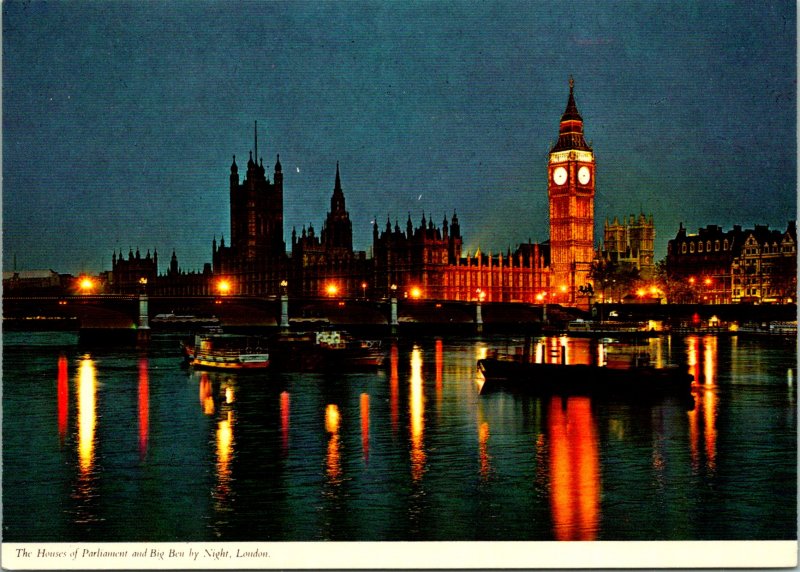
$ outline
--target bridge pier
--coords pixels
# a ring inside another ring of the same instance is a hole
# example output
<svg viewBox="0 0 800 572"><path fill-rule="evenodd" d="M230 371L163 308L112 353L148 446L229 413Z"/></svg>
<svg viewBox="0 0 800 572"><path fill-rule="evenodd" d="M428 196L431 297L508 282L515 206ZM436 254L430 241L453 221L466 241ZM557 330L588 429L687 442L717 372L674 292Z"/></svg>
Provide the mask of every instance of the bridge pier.
<svg viewBox="0 0 800 572"><path fill-rule="evenodd" d="M480 298L476 304L476 317L475 319L476 329L478 333L482 333L483 329L482 308Z"/></svg>
<svg viewBox="0 0 800 572"><path fill-rule="evenodd" d="M139 299L139 318L137 330L137 344L142 345L149 343L151 331L149 326L148 305L148 298L146 294L140 294Z"/></svg>
<svg viewBox="0 0 800 572"><path fill-rule="evenodd" d="M281 306L281 310L280 327L283 332L288 331L289 327L288 304L288 294L284 293L280 295Z"/></svg>
<svg viewBox="0 0 800 572"><path fill-rule="evenodd" d="M398 317L397 298L392 296L391 301L391 316L390 320L391 330L393 334L396 333L398 325Z"/></svg>

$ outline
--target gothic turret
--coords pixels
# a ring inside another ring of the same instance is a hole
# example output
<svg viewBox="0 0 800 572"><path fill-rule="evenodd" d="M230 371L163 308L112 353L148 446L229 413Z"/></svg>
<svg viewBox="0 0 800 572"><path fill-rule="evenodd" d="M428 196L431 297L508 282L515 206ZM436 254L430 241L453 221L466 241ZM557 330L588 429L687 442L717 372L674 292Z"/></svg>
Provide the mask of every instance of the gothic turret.
<svg viewBox="0 0 800 572"><path fill-rule="evenodd" d="M570 88L567 105L561 119L559 131L559 138L555 146L551 149L551 153L566 150L578 150L591 151L591 149L584 139L582 118L577 108L574 97L574 80L570 77L569 84Z"/></svg>

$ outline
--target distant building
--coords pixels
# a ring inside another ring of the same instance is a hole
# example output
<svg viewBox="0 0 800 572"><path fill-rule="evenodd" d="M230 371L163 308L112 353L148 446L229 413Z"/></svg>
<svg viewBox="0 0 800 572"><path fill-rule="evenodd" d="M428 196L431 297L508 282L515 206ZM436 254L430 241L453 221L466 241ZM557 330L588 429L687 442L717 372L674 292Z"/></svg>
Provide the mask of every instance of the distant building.
<svg viewBox="0 0 800 572"><path fill-rule="evenodd" d="M255 136L255 162L251 151L244 180L240 183L237 163L234 155L230 170L229 182L230 198L231 244L225 247L224 236L218 248L215 239L212 245L213 275L224 277L230 281L232 294L275 295L279 293L280 283L287 278L288 260L283 234L283 175L279 154L274 167L272 183L266 175L262 159L258 158L258 138L256 129Z"/></svg>
<svg viewBox="0 0 800 572"><path fill-rule="evenodd" d="M321 297L326 295L353 298L367 295L367 291L373 291L365 251L353 251L352 242L352 224L346 209L345 199L341 184L339 165L337 161L335 180L330 209L324 222L321 235L317 235L313 227L303 228L298 238L296 228L292 230L291 270L288 282L288 294L293 297Z"/></svg>
<svg viewBox="0 0 800 572"><path fill-rule="evenodd" d="M793 293L796 288L796 224L790 221L786 231L771 230L765 225L756 225L754 229L744 230L739 224L727 231L716 225L710 225L693 234L687 233L682 223L675 238L669 241L667 249L666 270L672 279L682 280L691 285L695 292L693 301L715 303L748 302L778 302L795 297Z"/></svg>
<svg viewBox="0 0 800 572"><path fill-rule="evenodd" d="M3 289L6 294L11 294L27 292L35 292L40 294L46 291L50 293L59 293L62 289L62 276L52 270L24 270L3 272Z"/></svg>
<svg viewBox="0 0 800 572"><path fill-rule="evenodd" d="M138 248L135 253L129 249L128 258L124 257L122 251L117 255L116 250L112 255L112 267L109 285L114 292L126 294L134 294L140 292L142 288L142 279L150 284L154 284L158 275L158 253L154 250L152 257L149 250L143 258Z"/></svg>
<svg viewBox="0 0 800 572"><path fill-rule="evenodd" d="M631 214L627 220L623 218L622 224L616 216L610 224L606 219L604 226L604 233L603 246L600 254L602 259L623 266L629 266L638 270L640 278L644 280L653 279L655 272L654 254L655 228L652 213L648 218L641 212L638 218Z"/></svg>

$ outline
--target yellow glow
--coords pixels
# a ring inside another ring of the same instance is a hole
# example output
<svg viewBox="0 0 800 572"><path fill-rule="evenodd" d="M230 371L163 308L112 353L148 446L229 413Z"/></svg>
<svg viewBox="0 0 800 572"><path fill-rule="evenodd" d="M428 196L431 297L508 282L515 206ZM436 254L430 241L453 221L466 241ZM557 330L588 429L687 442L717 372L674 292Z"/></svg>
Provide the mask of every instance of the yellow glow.
<svg viewBox="0 0 800 572"><path fill-rule="evenodd" d="M567 286L565 285L561 285L559 289L563 293L567 292Z"/></svg>
<svg viewBox="0 0 800 572"><path fill-rule="evenodd" d="M95 282L91 278L87 277L83 277L80 281L79 285L81 290L84 292L89 292L95 288Z"/></svg>
<svg viewBox="0 0 800 572"><path fill-rule="evenodd" d="M326 293L330 296L334 296L338 293L338 289L337 285L333 283L329 283L326 287Z"/></svg>
<svg viewBox="0 0 800 572"><path fill-rule="evenodd" d="M641 289L638 289L636 293L638 297L642 298L645 294L646 293L645 290L640 288Z"/></svg>
<svg viewBox="0 0 800 572"><path fill-rule="evenodd" d="M655 295L658 293L658 288L654 286L651 286L649 290L650 294Z"/></svg>
<svg viewBox="0 0 800 572"><path fill-rule="evenodd" d="M229 403L233 403L234 399L234 395L233 388L229 386L227 386L225 391L226 397L226 403L231 404Z"/></svg>
<svg viewBox="0 0 800 572"><path fill-rule="evenodd" d="M231 289L231 283L225 279L220 279L217 284L217 289L220 294L225 295L229 293Z"/></svg>
<svg viewBox="0 0 800 572"><path fill-rule="evenodd" d="M419 347L414 347L411 354L411 368L410 391L409 398L410 402L411 466L412 478L415 482L420 479L424 471L426 458L423 439L424 431L424 405L422 367L422 355Z"/></svg>
<svg viewBox="0 0 800 572"><path fill-rule="evenodd" d="M326 431L330 433L338 433L339 429L340 420L340 416L338 406L334 404L329 404L326 409L325 418L325 423Z"/></svg>
<svg viewBox="0 0 800 572"><path fill-rule="evenodd" d="M421 297L422 293L419 287L412 287L410 293L411 297L417 299Z"/></svg>
<svg viewBox="0 0 800 572"><path fill-rule="evenodd" d="M82 360L79 368L78 391L78 449L80 472L86 474L91 471L94 459L94 438L96 423L96 372L93 360L87 357Z"/></svg>
<svg viewBox="0 0 800 572"><path fill-rule="evenodd" d="M339 427L340 416L338 408L335 404L329 404L326 409L325 416L325 422L326 430L331 434L328 445L326 464L328 478L333 482L338 482L341 476L340 444Z"/></svg>
<svg viewBox="0 0 800 572"><path fill-rule="evenodd" d="M694 284L695 282L695 278L690 276L689 281L690 284Z"/></svg>
<svg viewBox="0 0 800 572"><path fill-rule="evenodd" d="M708 286L709 285L712 283L712 279L711 278L707 278L704 280L704 284Z"/></svg>
<svg viewBox="0 0 800 572"><path fill-rule="evenodd" d="M544 297L543 294L540 293L535 296L536 301L540 302L542 301Z"/></svg>
<svg viewBox="0 0 800 572"><path fill-rule="evenodd" d="M227 496L230 490L231 472L230 462L233 455L233 419L232 412L228 410L226 419L222 419L218 422L216 435L217 447L217 466L218 494L222 497Z"/></svg>
<svg viewBox="0 0 800 572"><path fill-rule="evenodd" d="M490 457L488 453L489 425L487 422L482 422L479 428L479 447L480 469L480 474L483 481L487 480L490 473Z"/></svg>

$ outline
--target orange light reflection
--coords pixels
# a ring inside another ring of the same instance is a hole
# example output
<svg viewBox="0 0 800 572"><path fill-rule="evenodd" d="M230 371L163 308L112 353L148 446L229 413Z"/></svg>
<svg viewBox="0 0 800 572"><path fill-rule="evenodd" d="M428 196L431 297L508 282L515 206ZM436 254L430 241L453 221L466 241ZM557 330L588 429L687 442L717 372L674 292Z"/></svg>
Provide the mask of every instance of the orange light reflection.
<svg viewBox="0 0 800 572"><path fill-rule="evenodd" d="M490 471L490 457L488 453L489 425L487 421L480 424L479 431L479 448L480 470L481 479L485 481L488 479Z"/></svg>
<svg viewBox="0 0 800 572"><path fill-rule="evenodd" d="M207 372L201 372L199 386L199 395L201 406L205 415L213 415L215 410L211 381Z"/></svg>
<svg viewBox="0 0 800 572"><path fill-rule="evenodd" d="M361 430L362 444L362 451L365 462L368 462L369 456L369 431L370 427L369 410L370 405L369 402L369 395L366 393L362 393L360 397Z"/></svg>
<svg viewBox="0 0 800 572"><path fill-rule="evenodd" d="M552 397L550 404L548 418L550 445L550 476L551 506L556 540L594 540L598 530L600 478L596 431L589 398L581 397L570 397L564 403L560 397Z"/></svg>
<svg viewBox="0 0 800 572"><path fill-rule="evenodd" d="M149 437L149 384L148 359L144 357L139 358L138 370L139 374L138 395L139 431L139 448L140 458L143 459L146 455Z"/></svg>
<svg viewBox="0 0 800 572"><path fill-rule="evenodd" d="M66 356L62 355L58 357L57 380L57 398L58 420L58 428L61 444L63 445L66 434L68 421L68 362Z"/></svg>
<svg viewBox="0 0 800 572"><path fill-rule="evenodd" d="M399 376L398 372L399 352L397 343L393 342L390 349L390 411L392 427L395 432L398 430L399 415Z"/></svg>
<svg viewBox="0 0 800 572"><path fill-rule="evenodd" d="M281 424L282 450L284 455L288 454L289 440L290 416L290 394L285 391L280 394L280 412Z"/></svg>

